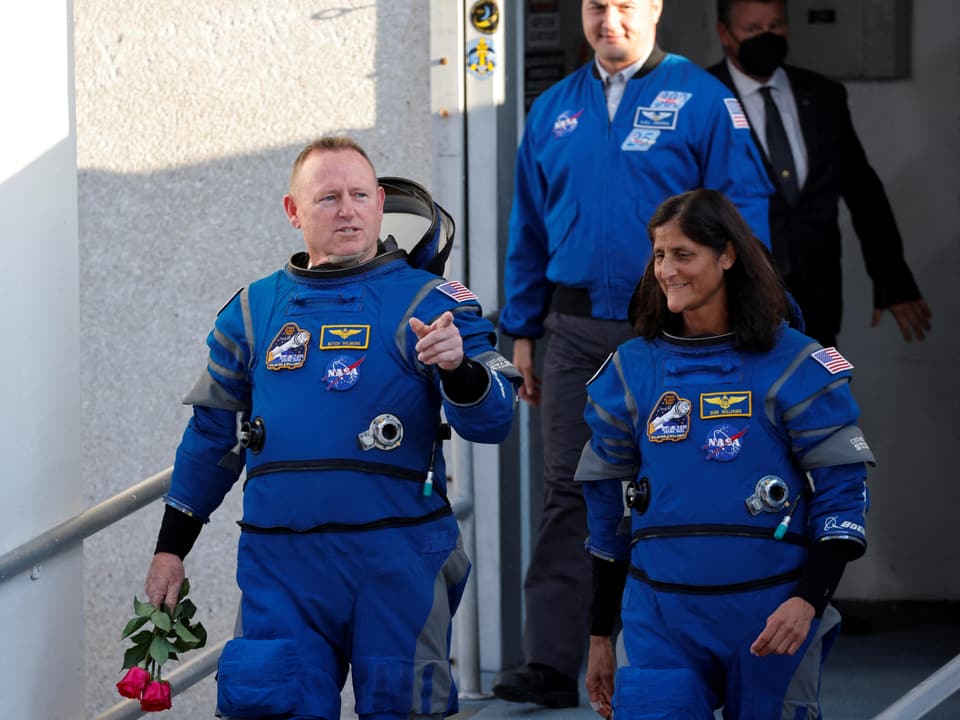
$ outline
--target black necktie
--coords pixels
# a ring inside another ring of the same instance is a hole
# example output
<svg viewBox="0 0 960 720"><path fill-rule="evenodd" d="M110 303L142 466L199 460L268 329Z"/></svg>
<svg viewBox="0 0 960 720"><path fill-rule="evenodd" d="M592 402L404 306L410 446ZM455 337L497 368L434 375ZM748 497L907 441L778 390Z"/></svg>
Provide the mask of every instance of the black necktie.
<svg viewBox="0 0 960 720"><path fill-rule="evenodd" d="M787 135L778 109L771 95L772 87L763 85L759 90L763 98L766 118L765 128L768 153L784 198L789 206L795 206L799 196L799 189L793 157Z"/></svg>

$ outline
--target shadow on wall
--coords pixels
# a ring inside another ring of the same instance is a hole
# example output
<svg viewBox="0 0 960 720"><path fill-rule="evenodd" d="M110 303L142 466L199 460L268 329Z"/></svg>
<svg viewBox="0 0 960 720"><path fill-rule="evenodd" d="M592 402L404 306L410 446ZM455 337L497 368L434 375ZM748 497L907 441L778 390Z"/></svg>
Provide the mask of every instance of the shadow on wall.
<svg viewBox="0 0 960 720"><path fill-rule="evenodd" d="M171 465L189 410L179 403L206 365L205 341L218 310L240 286L276 270L303 247L301 235L288 224L282 205L292 163L302 147L317 135L350 134L367 150L379 174L409 177L429 187L431 164L428 43L410 44L410 29L427 29L427 0L395 9L369 38L353 38L330 50L349 66L349 51L375 51L375 125L366 128L343 120L350 108L298 108L296 117L277 115L276 147L145 173L118 173L82 167L78 176L80 235L80 365L84 504L92 505ZM120 640L121 626L130 615L132 595L143 596L142 586L162 514L161 506L154 503L85 542L86 718L95 717L120 699L115 690L125 643ZM185 563L198 613L213 643L231 634L238 600L234 577L241 493L236 487L205 529ZM210 677L174 700L170 720L213 716L215 685ZM265 69L264 74L300 72L299 83L352 82L350 77L329 78L330 58L320 51L301 68ZM377 5L342 2L336 7L317 2L302 15L305 22L325 23ZM116 131L97 125L98 115L79 130L92 134ZM74 14L94 13L78 1ZM90 103L98 102L96 92L85 95ZM238 138L237 145L250 145L249 138ZM164 112L158 97L156 113Z"/></svg>
<svg viewBox="0 0 960 720"><path fill-rule="evenodd" d="M81 167L78 178L80 230L80 360L83 480L86 506L98 502L171 465L190 409L179 403L206 365L205 341L218 310L240 286L280 268L304 243L282 211L292 163L303 146L319 134L350 134L367 150L379 174L409 177L429 186L431 162L428 43L410 43L410 37L427 29L427 0L381 8L369 1L293 3L270 11L255 4L200 14L191 21L203 25L167 32L173 8L155 21L123 17L131 37L121 45L92 2L74 3L77 31L78 144L106 136L121 147L136 147L131 137L115 137L98 83L114 82L107 90L131 93L132 106L157 114L155 127L170 109L167 97L142 98L171 79L155 76L159 69L136 66L146 52L170 72L200 72L182 81L194 121L201 116L194 147L158 149L167 158L216 154L203 143L248 148L266 136L265 149L141 173L119 173ZM155 503L85 542L86 717L93 718L119 700L114 684L121 678L122 624L130 616L132 596L140 595L163 511ZM239 596L234 577L242 491L235 487L203 532L186 562L194 602L213 643L231 634ZM170 720L213 716L216 683L210 677L174 700ZM250 39L262 25L256 74L240 84L224 83L237 59L224 56L226 46ZM357 97L356 82L374 82L375 103L370 127L370 108L351 113L348 97ZM181 48L190 61L203 52L203 64L170 60L181 49L162 45L189 37L208 42L203 48ZM366 34L343 36L358 25L356 11L376 8L377 21ZM101 78L97 50L104 43L120 77ZM265 109L258 88L282 89L287 105ZM355 67L371 67L367 57L353 58L356 53L375 52L372 77L350 77ZM249 109L249 118L224 118L223 105ZM210 135L218 124L238 134L234 143ZM120 132L135 132L136 123L121 117ZM216 89L208 95L194 92L197 85ZM144 31L144 21L159 25Z"/></svg>

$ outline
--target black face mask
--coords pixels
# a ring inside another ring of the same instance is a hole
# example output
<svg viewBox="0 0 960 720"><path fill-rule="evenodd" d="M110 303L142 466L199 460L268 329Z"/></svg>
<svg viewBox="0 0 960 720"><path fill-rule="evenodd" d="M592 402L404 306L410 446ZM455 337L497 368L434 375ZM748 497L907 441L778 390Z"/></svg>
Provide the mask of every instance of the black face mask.
<svg viewBox="0 0 960 720"><path fill-rule="evenodd" d="M740 64L749 75L766 78L773 74L787 56L788 46L786 37L772 32L765 32L746 39L740 43L737 58Z"/></svg>

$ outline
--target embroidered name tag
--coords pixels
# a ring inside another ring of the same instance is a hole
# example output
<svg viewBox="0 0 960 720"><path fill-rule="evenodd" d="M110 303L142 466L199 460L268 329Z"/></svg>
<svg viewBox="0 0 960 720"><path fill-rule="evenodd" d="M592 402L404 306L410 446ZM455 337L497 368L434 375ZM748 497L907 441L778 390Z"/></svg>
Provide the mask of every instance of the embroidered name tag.
<svg viewBox="0 0 960 720"><path fill-rule="evenodd" d="M646 107L637 107L635 117L634 126L640 128L645 128L663 130L675 130L679 113L678 109L662 109Z"/></svg>
<svg viewBox="0 0 960 720"><path fill-rule="evenodd" d="M735 391L731 392L723 392L701 393L700 398L700 418L705 419L731 417L750 417L752 413L752 391Z"/></svg>
<svg viewBox="0 0 960 720"><path fill-rule="evenodd" d="M320 349L325 350L342 348L367 349L369 345L370 325L325 325L321 327Z"/></svg>

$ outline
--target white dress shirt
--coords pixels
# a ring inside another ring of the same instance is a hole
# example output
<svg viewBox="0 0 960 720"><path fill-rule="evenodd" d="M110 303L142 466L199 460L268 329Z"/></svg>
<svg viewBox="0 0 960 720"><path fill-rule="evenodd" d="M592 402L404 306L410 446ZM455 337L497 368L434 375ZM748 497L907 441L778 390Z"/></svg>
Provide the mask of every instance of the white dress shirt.
<svg viewBox="0 0 960 720"><path fill-rule="evenodd" d="M602 80L606 97L609 120L612 122L625 89L626 82L641 68L648 58L649 55L641 59L620 71L612 75L606 71L595 58L595 63Z"/></svg>
<svg viewBox="0 0 960 720"><path fill-rule="evenodd" d="M759 83L736 68L730 60L726 59L726 63L749 121L763 148L764 153L769 158L766 136L766 114L762 95L758 90L765 85L772 88L771 96L779 111L791 149L798 181L798 187L803 188L808 172L807 152L800 126L796 102L786 72L779 66L765 84Z"/></svg>

